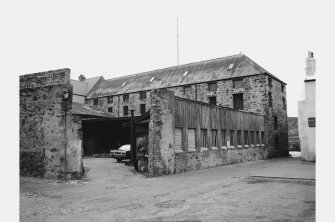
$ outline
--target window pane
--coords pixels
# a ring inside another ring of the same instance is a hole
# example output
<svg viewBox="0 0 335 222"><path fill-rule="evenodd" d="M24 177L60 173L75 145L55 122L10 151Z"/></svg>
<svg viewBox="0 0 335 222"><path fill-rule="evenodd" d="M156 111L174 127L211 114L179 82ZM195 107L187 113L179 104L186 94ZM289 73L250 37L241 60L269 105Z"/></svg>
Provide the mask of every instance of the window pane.
<svg viewBox="0 0 335 222"><path fill-rule="evenodd" d="M226 134L226 130L221 130L221 134L222 146L227 146Z"/></svg>
<svg viewBox="0 0 335 222"><path fill-rule="evenodd" d="M234 136L234 130L230 130L230 131L229 135L230 133L229 137L230 141L230 145L233 146L235 145Z"/></svg>
<svg viewBox="0 0 335 222"><path fill-rule="evenodd" d="M188 150L195 150L196 148L195 144L195 140L196 130L194 129L188 129Z"/></svg>
<svg viewBox="0 0 335 222"><path fill-rule="evenodd" d="M249 143L249 135L248 131L244 131L244 145L248 145Z"/></svg>
<svg viewBox="0 0 335 222"><path fill-rule="evenodd" d="M242 145L242 139L241 130L237 130L237 145Z"/></svg>
<svg viewBox="0 0 335 222"><path fill-rule="evenodd" d="M238 93L240 94L233 94L233 99L234 109L237 110L243 110L243 93Z"/></svg>
<svg viewBox="0 0 335 222"><path fill-rule="evenodd" d="M213 129L211 130L212 134L212 139L211 143L212 147L217 147L217 138L218 140L217 135L217 130L215 129Z"/></svg>
<svg viewBox="0 0 335 222"><path fill-rule="evenodd" d="M201 147L207 147L207 129L201 129Z"/></svg>

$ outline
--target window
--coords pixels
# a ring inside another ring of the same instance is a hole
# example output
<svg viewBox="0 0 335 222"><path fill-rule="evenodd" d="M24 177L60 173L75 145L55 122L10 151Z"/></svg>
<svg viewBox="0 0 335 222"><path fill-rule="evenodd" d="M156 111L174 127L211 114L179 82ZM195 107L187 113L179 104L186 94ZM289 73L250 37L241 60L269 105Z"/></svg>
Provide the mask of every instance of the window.
<svg viewBox="0 0 335 222"><path fill-rule="evenodd" d="M196 148L195 144L195 140L196 130L194 129L188 129L188 150L195 150Z"/></svg>
<svg viewBox="0 0 335 222"><path fill-rule="evenodd" d="M214 147L218 147L218 142L217 144L218 138L217 133L217 129L212 129L211 132L212 133L211 137L212 135L211 139L212 137L211 146Z"/></svg>
<svg viewBox="0 0 335 222"><path fill-rule="evenodd" d="M277 152L279 149L279 138L278 134L274 134L276 135L274 136L275 142L274 148Z"/></svg>
<svg viewBox="0 0 335 222"><path fill-rule="evenodd" d="M285 89L285 85L281 84L281 90L284 94Z"/></svg>
<svg viewBox="0 0 335 222"><path fill-rule="evenodd" d="M114 103L113 102L113 97L109 97L107 98L108 100L108 104Z"/></svg>
<svg viewBox="0 0 335 222"><path fill-rule="evenodd" d="M243 93L238 93L240 94L233 94L233 101L234 109L237 110L243 110Z"/></svg>
<svg viewBox="0 0 335 222"><path fill-rule="evenodd" d="M128 106L124 106L123 109L123 115L126 116L128 115Z"/></svg>
<svg viewBox="0 0 335 222"><path fill-rule="evenodd" d="M229 65L228 70L231 70L233 68L234 64L233 63Z"/></svg>
<svg viewBox="0 0 335 222"><path fill-rule="evenodd" d="M156 77L152 77L149 81L150 82L152 82L155 78Z"/></svg>
<svg viewBox="0 0 335 222"><path fill-rule="evenodd" d="M237 130L237 145L242 145L242 139L241 130Z"/></svg>
<svg viewBox="0 0 335 222"><path fill-rule="evenodd" d="M241 79L236 79L238 80L234 80L233 83L233 87L235 88L239 88L243 87L243 80Z"/></svg>
<svg viewBox="0 0 335 222"><path fill-rule="evenodd" d="M110 107L107 109L109 110L107 111L112 113L113 112L113 108L111 107Z"/></svg>
<svg viewBox="0 0 335 222"><path fill-rule="evenodd" d="M146 111L146 104L141 104L140 106L140 110L141 114L144 114Z"/></svg>
<svg viewBox="0 0 335 222"><path fill-rule="evenodd" d="M146 92L140 92L140 100L146 99Z"/></svg>
<svg viewBox="0 0 335 222"><path fill-rule="evenodd" d="M261 140L260 136L261 132L259 131L257 131L257 144L261 144Z"/></svg>
<svg viewBox="0 0 335 222"><path fill-rule="evenodd" d="M95 99L93 100L94 106L98 106L98 99Z"/></svg>
<svg viewBox="0 0 335 222"><path fill-rule="evenodd" d="M227 130L221 130L221 134L222 146L227 146L226 131Z"/></svg>
<svg viewBox="0 0 335 222"><path fill-rule="evenodd" d="M268 93L269 103L269 107L272 107L272 93L270 92Z"/></svg>
<svg viewBox="0 0 335 222"><path fill-rule="evenodd" d="M201 147L207 147L207 129L201 129Z"/></svg>
<svg viewBox="0 0 335 222"><path fill-rule="evenodd" d="M175 138L174 136L175 142L175 149L177 149L181 150L182 148L182 128L175 128Z"/></svg>
<svg viewBox="0 0 335 222"><path fill-rule="evenodd" d="M250 144L255 144L254 137L254 131L250 131Z"/></svg>
<svg viewBox="0 0 335 222"><path fill-rule="evenodd" d="M208 83L208 90L211 91L216 91L217 89L217 83L215 82L211 82L213 83Z"/></svg>
<svg viewBox="0 0 335 222"><path fill-rule="evenodd" d="M183 90L184 95L189 94L191 92L192 88L191 86L185 86L184 85Z"/></svg>
<svg viewBox="0 0 335 222"><path fill-rule="evenodd" d="M125 102L129 102L129 94L125 94L124 96L123 94L123 101Z"/></svg>
<svg viewBox="0 0 335 222"><path fill-rule="evenodd" d="M283 104L283 109L286 110L286 100L283 96L282 100Z"/></svg>
<svg viewBox="0 0 335 222"><path fill-rule="evenodd" d="M268 84L271 89L272 87L272 80L269 76L268 78Z"/></svg>
<svg viewBox="0 0 335 222"><path fill-rule="evenodd" d="M235 145L234 136L234 130L230 130L229 132L230 146L234 146Z"/></svg>
<svg viewBox="0 0 335 222"><path fill-rule="evenodd" d="M261 131L261 143L264 144L265 144L264 131Z"/></svg>
<svg viewBox="0 0 335 222"><path fill-rule="evenodd" d="M244 131L244 145L248 145L249 143L249 132L248 131Z"/></svg>
<svg viewBox="0 0 335 222"><path fill-rule="evenodd" d="M273 116L273 122L275 131L276 130L278 129L278 123L277 116Z"/></svg>
<svg viewBox="0 0 335 222"><path fill-rule="evenodd" d="M216 105L216 96L211 96L213 97L209 97L209 104L214 105Z"/></svg>

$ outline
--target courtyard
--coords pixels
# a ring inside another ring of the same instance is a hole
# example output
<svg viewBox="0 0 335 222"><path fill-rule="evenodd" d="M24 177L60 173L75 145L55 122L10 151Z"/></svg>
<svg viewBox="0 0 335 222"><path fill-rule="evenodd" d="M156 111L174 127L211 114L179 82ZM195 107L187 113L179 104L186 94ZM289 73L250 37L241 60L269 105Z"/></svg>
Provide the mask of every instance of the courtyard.
<svg viewBox="0 0 335 222"><path fill-rule="evenodd" d="M84 179L64 182L27 177L20 177L20 221L27 221L315 221L315 163L301 161L300 158L290 158L269 159L218 167L180 174L150 178L138 173L131 167L110 158L84 158L85 174Z"/></svg>

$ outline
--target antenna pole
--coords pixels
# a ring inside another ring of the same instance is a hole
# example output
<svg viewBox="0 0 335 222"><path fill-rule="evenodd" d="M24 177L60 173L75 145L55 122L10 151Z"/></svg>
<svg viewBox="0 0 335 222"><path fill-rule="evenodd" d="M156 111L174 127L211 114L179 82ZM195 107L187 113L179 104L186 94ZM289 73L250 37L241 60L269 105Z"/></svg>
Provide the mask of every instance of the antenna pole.
<svg viewBox="0 0 335 222"><path fill-rule="evenodd" d="M178 15L177 17L177 66L179 66L179 36L178 21Z"/></svg>

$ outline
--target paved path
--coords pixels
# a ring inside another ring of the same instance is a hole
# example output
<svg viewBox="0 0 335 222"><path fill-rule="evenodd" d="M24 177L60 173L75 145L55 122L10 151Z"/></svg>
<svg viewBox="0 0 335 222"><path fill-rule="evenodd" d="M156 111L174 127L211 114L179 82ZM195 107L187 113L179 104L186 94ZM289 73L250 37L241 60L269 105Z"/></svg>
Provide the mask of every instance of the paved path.
<svg viewBox="0 0 335 222"><path fill-rule="evenodd" d="M315 164L304 162L296 158L284 158L258 161L219 167L181 174L165 176L156 178L149 178L137 173L129 167L119 163L112 159L92 159L84 159L84 165L89 168L86 178L81 181L73 181L65 183L57 183L56 181L22 177L20 189L20 215L21 221L183 221L187 220L198 221L315 221Z"/></svg>

